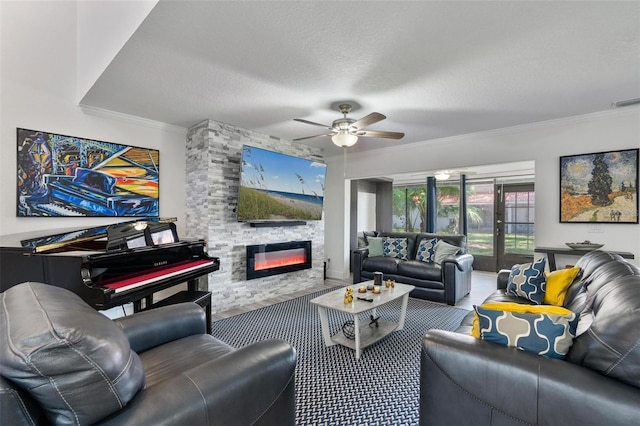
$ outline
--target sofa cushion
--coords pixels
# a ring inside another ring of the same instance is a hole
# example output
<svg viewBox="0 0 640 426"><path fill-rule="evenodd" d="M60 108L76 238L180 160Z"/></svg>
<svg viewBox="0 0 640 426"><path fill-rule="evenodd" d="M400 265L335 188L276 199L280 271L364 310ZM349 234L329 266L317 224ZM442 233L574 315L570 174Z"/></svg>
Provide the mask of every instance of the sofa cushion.
<svg viewBox="0 0 640 426"><path fill-rule="evenodd" d="M368 238L371 237L376 237L378 236L378 232L376 231L362 231L364 240L368 245Z"/></svg>
<svg viewBox="0 0 640 426"><path fill-rule="evenodd" d="M433 263L435 258L435 251L437 243L437 238L425 239L420 240L420 241L416 255L416 260L427 263Z"/></svg>
<svg viewBox="0 0 640 426"><path fill-rule="evenodd" d="M559 306L563 306L564 300L568 289L580 272L581 271L579 267L574 267L572 268L557 270L550 273L546 276L546 286L543 301L544 304Z"/></svg>
<svg viewBox="0 0 640 426"><path fill-rule="evenodd" d="M369 256L382 256L384 252L383 249L383 238L381 237L369 237L367 238L369 249Z"/></svg>
<svg viewBox="0 0 640 426"><path fill-rule="evenodd" d="M474 306L479 318L480 332L482 339L496 343L559 359L564 358L572 344L578 321L578 316L569 310L565 315L554 313L523 313L501 310L487 309L480 306ZM565 309L558 307L553 307L557 309Z"/></svg>
<svg viewBox="0 0 640 426"><path fill-rule="evenodd" d="M426 263L416 260L408 260L398 264L397 273L404 276L425 280L434 281L442 281L442 268L438 265L434 263Z"/></svg>
<svg viewBox="0 0 640 426"><path fill-rule="evenodd" d="M544 297L546 282L544 273L545 269L546 259L543 257L532 263L528 263L520 265L514 265L511 270L506 289L507 293L525 298L537 304L542 304Z"/></svg>
<svg viewBox="0 0 640 426"><path fill-rule="evenodd" d="M383 256L378 256L372 257L370 256L362 260L362 269L366 271L373 272L381 272L384 274L397 274L398 263L403 262L396 258L387 257Z"/></svg>
<svg viewBox="0 0 640 426"><path fill-rule="evenodd" d="M408 242L407 238L383 237L383 252L384 256L392 257L397 258L401 260L406 260L408 257Z"/></svg>
<svg viewBox="0 0 640 426"><path fill-rule="evenodd" d="M93 309L75 294L63 288L39 283L22 283L7 290L0 295L0 301L3 307L0 311L0 358L3 376L14 382L27 391L42 407L51 423L60 424L91 424L123 408L144 385L144 373L140 359L131 349L125 334L115 323Z"/></svg>
<svg viewBox="0 0 640 426"><path fill-rule="evenodd" d="M222 357L234 351L233 347L207 334L202 334L185 337L153 348L140 354L140 357L145 368L146 386L151 387L168 380L206 362Z"/></svg>
<svg viewBox="0 0 640 426"><path fill-rule="evenodd" d="M440 264L446 259L454 256L461 251L460 247L452 245L442 240L438 240L435 250L434 261L436 264Z"/></svg>

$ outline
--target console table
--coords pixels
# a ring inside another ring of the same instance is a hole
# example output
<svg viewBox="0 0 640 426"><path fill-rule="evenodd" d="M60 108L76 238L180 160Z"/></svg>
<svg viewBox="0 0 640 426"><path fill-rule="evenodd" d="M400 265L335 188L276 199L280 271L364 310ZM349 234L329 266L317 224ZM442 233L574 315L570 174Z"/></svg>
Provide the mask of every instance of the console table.
<svg viewBox="0 0 640 426"><path fill-rule="evenodd" d="M556 270L556 266L555 257L556 254L565 255L581 256L588 252L588 250L576 250L568 248L539 247L538 247L534 248L534 252L545 253L547 256L550 272ZM624 252L605 250L600 250L610 253L619 255L624 258L629 259L634 259L634 254L629 252Z"/></svg>

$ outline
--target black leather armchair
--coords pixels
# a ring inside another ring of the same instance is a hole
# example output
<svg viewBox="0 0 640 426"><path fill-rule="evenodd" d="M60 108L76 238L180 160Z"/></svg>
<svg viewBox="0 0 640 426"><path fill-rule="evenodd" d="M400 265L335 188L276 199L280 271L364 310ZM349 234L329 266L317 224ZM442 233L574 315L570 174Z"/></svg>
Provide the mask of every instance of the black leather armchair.
<svg viewBox="0 0 640 426"><path fill-rule="evenodd" d="M287 342L274 340L263 341L237 350L205 333L205 312L194 303L179 304L146 311L112 321L91 308L74 294L64 289L40 283L23 283L0 294L0 358L2 370L0 381L0 424L15 425L29 424L174 425L295 425L295 376L296 352Z"/></svg>

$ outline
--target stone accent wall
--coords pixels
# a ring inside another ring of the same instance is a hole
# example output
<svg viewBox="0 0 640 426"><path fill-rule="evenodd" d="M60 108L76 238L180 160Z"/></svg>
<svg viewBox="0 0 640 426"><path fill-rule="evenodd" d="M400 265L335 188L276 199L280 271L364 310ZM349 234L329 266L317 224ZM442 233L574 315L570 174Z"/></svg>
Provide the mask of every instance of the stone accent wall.
<svg viewBox="0 0 640 426"><path fill-rule="evenodd" d="M322 283L324 272L324 219L319 221L307 221L307 225L287 227L252 227L247 223L237 222L235 211L240 180L241 147L245 144L290 155L322 161L321 151L310 147L211 120L207 120L189 129L186 144L186 238L206 238L208 242L208 251L211 256L220 258L220 270L208 275L208 290L212 292L212 312L218 312L316 286ZM312 269L246 281L246 245L285 242L295 240L312 240Z"/></svg>

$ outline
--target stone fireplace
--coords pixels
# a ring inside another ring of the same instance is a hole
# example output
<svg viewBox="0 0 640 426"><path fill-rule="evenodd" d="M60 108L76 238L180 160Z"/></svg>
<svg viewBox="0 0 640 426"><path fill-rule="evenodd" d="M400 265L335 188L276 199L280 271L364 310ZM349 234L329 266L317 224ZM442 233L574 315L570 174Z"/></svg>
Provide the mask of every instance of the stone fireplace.
<svg viewBox="0 0 640 426"><path fill-rule="evenodd" d="M240 167L242 148L244 144L323 162L322 150L211 120L207 120L189 129L187 136L186 183L186 231L183 238L207 238L208 255L220 258L220 269L209 275L207 288L212 294L212 313L261 302L275 297L313 288L323 281L325 255L324 240L324 220L310 220L296 226L284 226L276 222L262 227L252 227L248 222L239 222L235 214L240 183ZM310 241L313 253L307 259L311 266L301 270L251 279L247 279L247 246L279 244L292 241Z"/></svg>

